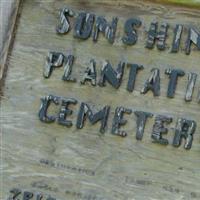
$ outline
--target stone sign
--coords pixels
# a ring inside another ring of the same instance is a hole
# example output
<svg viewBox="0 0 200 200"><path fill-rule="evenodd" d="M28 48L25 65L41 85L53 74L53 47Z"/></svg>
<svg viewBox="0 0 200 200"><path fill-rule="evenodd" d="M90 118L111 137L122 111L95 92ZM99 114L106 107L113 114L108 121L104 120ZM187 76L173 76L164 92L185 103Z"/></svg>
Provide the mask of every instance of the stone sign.
<svg viewBox="0 0 200 200"><path fill-rule="evenodd" d="M1 113L2 137L1 141L2 159L2 186L1 199L26 200L33 199L37 200L80 199L91 200L164 199L200 199L199 183L200 179L200 32L200 8L188 8L135 0L129 1L95 0L80 1L64 0L60 1L52 0L33 1L27 0L17 2L7 43L7 49L1 59L1 72L4 76L1 81Z"/></svg>

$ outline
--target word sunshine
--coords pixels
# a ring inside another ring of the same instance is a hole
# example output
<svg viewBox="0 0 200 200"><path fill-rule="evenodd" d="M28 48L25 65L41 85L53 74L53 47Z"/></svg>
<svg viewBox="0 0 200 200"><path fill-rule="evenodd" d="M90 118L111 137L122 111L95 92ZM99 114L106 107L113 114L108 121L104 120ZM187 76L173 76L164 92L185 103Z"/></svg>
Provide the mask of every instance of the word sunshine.
<svg viewBox="0 0 200 200"><path fill-rule="evenodd" d="M69 18L75 18L73 26L73 33L74 37L80 39L85 40L91 37L95 43L98 39L99 33L102 33L108 41L109 43L113 44L115 40L116 32L117 32L118 18L114 17L110 23L105 18L101 16L97 16L91 13L83 12L78 13L72 10L67 8L63 8L60 12L59 24L56 29L57 33L62 35L68 33L72 29L72 25ZM190 54L192 43L196 46L199 51L200 49L200 33L194 28L188 28L181 24L177 24L173 29L174 34L173 39L171 43L171 52L176 54L179 50L181 39L182 33L187 29L187 38L185 42L185 47L184 47L186 55ZM166 42L168 34L169 24L165 22L161 24L159 31L158 21L153 21L150 25L147 35L146 43L145 47L149 49L153 49L157 40L157 48L160 50L166 50ZM143 25L142 21L138 18L134 18L127 19L124 25L124 33L122 39L123 44L131 46L136 44L138 39L138 35L137 30Z"/></svg>
<svg viewBox="0 0 200 200"><path fill-rule="evenodd" d="M107 81L111 85L117 90L121 85L125 67L129 67L129 77L127 82L127 86L126 88L128 92L133 92L135 86L135 82L139 72L145 69L142 65L127 63L120 61L115 69L112 65L108 60L104 61L99 75L98 80L97 81L97 76L96 63L94 59L90 59L90 64L85 70L81 78L80 84L84 84L87 82L94 87L98 84L101 87L105 87ZM44 68L43 75L45 78L49 78L54 70L57 68L64 67L62 79L64 81L76 82L77 80L73 75L73 66L75 57L72 55L65 55L59 52L50 52L47 57L46 64ZM141 89L141 94L145 94L150 91L152 91L154 96L160 96L160 68L152 68L150 74L145 81L143 86ZM179 78L183 77L186 73L181 69L176 69L166 68L165 73L169 80L167 94L167 98L174 98L177 84ZM184 98L186 102L192 101L193 94L198 74L191 72L188 75L188 82L185 89L185 96ZM196 101L200 102L200 90Z"/></svg>
<svg viewBox="0 0 200 200"><path fill-rule="evenodd" d="M59 124L65 126L69 128L73 126L72 122L69 118L73 113L72 106L77 104L79 102L73 98L67 98L50 95L41 99L41 104L39 112L39 119L43 122L48 123L52 123L56 121ZM126 131L121 130L121 126L126 124L128 122L124 118L124 114L131 114L133 111L137 119L136 122L136 140L142 140L147 119L153 117L152 113L141 111L134 111L131 109L123 107L116 107L114 114L113 121L112 119L111 133L117 136L126 137L127 135ZM101 123L100 130L101 133L105 133L107 127L107 123L110 111L110 106L108 105L104 106L100 111L94 112L87 103L82 102L79 107L78 116L77 115L76 125L77 129L83 129L86 118L90 121L91 124L94 124L99 121ZM196 121L190 120L183 118L178 118L175 129L175 133L173 141L173 146L179 147L183 138L185 139L184 149L189 149L192 147L193 135L196 129ZM167 139L163 138L163 134L165 134L168 132L168 128L165 127L166 124L170 124L173 120L173 118L168 116L162 115L156 115L154 124L152 130L151 139L152 137L153 142L165 145L169 143ZM47 114L49 108L52 104L56 105L58 111L56 115L51 115Z"/></svg>

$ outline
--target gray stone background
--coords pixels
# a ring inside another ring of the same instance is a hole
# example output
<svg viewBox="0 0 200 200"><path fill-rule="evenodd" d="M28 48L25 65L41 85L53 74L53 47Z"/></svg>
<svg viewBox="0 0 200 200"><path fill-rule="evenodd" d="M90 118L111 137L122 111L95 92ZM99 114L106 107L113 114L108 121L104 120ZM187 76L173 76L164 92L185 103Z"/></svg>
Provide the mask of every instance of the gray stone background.
<svg viewBox="0 0 200 200"><path fill-rule="evenodd" d="M0 52L1 52L4 41L8 26L8 21L10 16L10 12L12 7L15 0L0 0Z"/></svg>

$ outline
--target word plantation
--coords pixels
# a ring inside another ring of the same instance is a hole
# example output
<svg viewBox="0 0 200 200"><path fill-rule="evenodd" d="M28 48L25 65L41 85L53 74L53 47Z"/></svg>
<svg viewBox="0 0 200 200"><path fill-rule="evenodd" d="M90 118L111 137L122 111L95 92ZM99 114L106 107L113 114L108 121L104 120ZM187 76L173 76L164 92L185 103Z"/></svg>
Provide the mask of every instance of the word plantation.
<svg viewBox="0 0 200 200"><path fill-rule="evenodd" d="M114 44L117 29L118 19L117 17L114 17L110 23L104 17L100 16L96 16L95 14L84 12L79 13L67 8L63 8L60 12L59 24L56 29L57 33L61 35L66 34L72 29L72 25L69 18L74 18L73 31L73 37L80 39L85 40L91 37L95 43L98 39L99 33L103 33L103 34L110 44ZM187 38L185 42L185 46L184 48L187 55L191 53L191 44L194 44L197 48L197 50L200 50L200 33L196 29L192 27L188 28L181 24L177 24L174 29L172 45L171 50L172 53L178 53L180 45L182 33L185 32L185 28L187 31ZM153 21L150 25L149 32L148 30L147 36L146 43L145 47L149 49L153 49L155 45L157 39L157 48L160 50L166 50L166 41L168 34L169 24L164 21L161 25L160 30L158 30L158 21ZM126 20L124 27L124 35L121 39L124 45L135 45L139 37L137 31L142 25L142 21L138 18L133 17Z"/></svg>
<svg viewBox="0 0 200 200"><path fill-rule="evenodd" d="M138 72L144 70L143 65L127 63L120 61L116 69L114 69L110 62L107 59L103 64L100 73L98 82L97 79L96 63L94 59L91 59L89 67L86 68L84 73L81 78L80 84L85 84L86 82L90 83L95 88L97 84L101 87L106 87L106 81L116 89L118 89L121 85L125 67L126 65L129 69L129 76L126 89L130 92L133 92L135 85L136 78L139 76ZM64 81L76 82L78 80L73 75L73 68L75 56L71 55L66 55L66 57L63 53L55 52L50 52L47 57L46 64L44 68L43 75L45 78L49 78L54 70L61 67L64 67L62 79ZM141 90L141 94L145 94L149 91L152 91L154 96L160 96L160 69L156 68L152 68L149 76L144 83L144 85ZM181 69L177 69L167 68L165 71L166 76L168 76L169 80L168 84L167 97L174 98L177 84L179 78L183 77L186 73ZM188 75L188 82L184 92L185 92L185 101L188 102L192 101L192 98L198 74L191 72ZM197 101L200 102L200 89L199 91Z"/></svg>

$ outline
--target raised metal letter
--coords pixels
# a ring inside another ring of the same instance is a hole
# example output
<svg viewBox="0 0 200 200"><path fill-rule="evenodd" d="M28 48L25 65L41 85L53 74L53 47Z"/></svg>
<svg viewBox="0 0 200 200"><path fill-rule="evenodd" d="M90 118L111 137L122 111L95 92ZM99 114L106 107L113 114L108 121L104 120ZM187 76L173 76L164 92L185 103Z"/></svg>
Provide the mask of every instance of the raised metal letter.
<svg viewBox="0 0 200 200"><path fill-rule="evenodd" d="M32 199L33 195L33 193L31 192L25 191L23 196L23 200L28 200Z"/></svg>
<svg viewBox="0 0 200 200"><path fill-rule="evenodd" d="M113 119L112 130L112 134L117 135L122 137L126 137L127 135L128 134L124 131L121 131L120 128L121 126L126 124L127 122L127 120L123 119L123 117L124 113L129 114L133 113L132 112L132 111L133 110L122 107L117 107L115 111L115 114Z"/></svg>
<svg viewBox="0 0 200 200"><path fill-rule="evenodd" d="M61 98L52 95L48 95L50 96L47 96L43 98L41 98L41 102L42 102L40 107L39 114L39 119L43 122L50 123L55 121L56 119L56 117L52 116L47 116L47 111L50 104L52 102L57 105L59 104L59 99Z"/></svg>
<svg viewBox="0 0 200 200"><path fill-rule="evenodd" d="M183 28L183 26L178 24L174 30L174 36L172 46L171 52L175 53L179 51L180 42Z"/></svg>
<svg viewBox="0 0 200 200"><path fill-rule="evenodd" d="M152 22L150 26L150 28L148 34L148 39L146 43L146 48L153 49L156 39L158 39L157 48L160 50L164 50L166 47L165 40L166 42L168 28L168 24L166 23L162 23L161 28L159 32L157 32L158 24L157 22Z"/></svg>
<svg viewBox="0 0 200 200"><path fill-rule="evenodd" d="M66 120L66 118L67 116L72 114L73 111L67 107L71 104L76 104L77 102L77 100L73 99L62 99L61 102L61 107L60 112L58 118L58 123L68 127L71 127L72 126L72 122L68 120Z"/></svg>
<svg viewBox="0 0 200 200"><path fill-rule="evenodd" d="M56 29L57 33L60 34L64 34L68 33L68 32L70 29L70 24L68 19L68 15L70 17L74 16L74 12L71 10L67 8L63 8L60 12L60 23Z"/></svg>
<svg viewBox="0 0 200 200"><path fill-rule="evenodd" d="M79 14L76 20L75 24L74 33L74 37L82 39L86 39L90 37L92 31L94 20L94 16L95 18L94 14L92 14L83 12Z"/></svg>
<svg viewBox="0 0 200 200"><path fill-rule="evenodd" d="M185 74L186 73L182 70L178 69L167 69L165 72L165 74L169 75L170 80L168 86L168 88L167 97L172 98L174 97L175 92L178 79L179 76L184 76Z"/></svg>
<svg viewBox="0 0 200 200"><path fill-rule="evenodd" d="M54 52L49 52L48 56L46 60L46 64L44 68L43 75L45 78L49 78L54 68L59 67L61 67L63 64L64 59L64 55L62 53Z"/></svg>
<svg viewBox="0 0 200 200"><path fill-rule="evenodd" d="M69 55L65 58L64 65L64 74L62 78L62 80L67 81L75 82L76 80L75 78L71 77L72 69L74 60L74 56L73 55Z"/></svg>
<svg viewBox="0 0 200 200"><path fill-rule="evenodd" d="M98 84L99 84L100 87L104 87L105 85L105 81L107 80L113 87L117 89L121 84L123 74L124 70L125 63L123 62L121 62L119 63L117 68L116 71L114 70L109 62L110 61L105 61L101 70L101 76Z"/></svg>
<svg viewBox="0 0 200 200"><path fill-rule="evenodd" d="M118 18L113 18L112 22L113 23L109 24L104 17L98 16L100 17L97 17L94 29L93 36L93 41L95 41L96 42L98 38L99 32L102 32L111 44L114 43L115 35L117 27Z"/></svg>
<svg viewBox="0 0 200 200"><path fill-rule="evenodd" d="M128 67L130 67L129 80L128 79L127 90L130 92L132 92L134 89L136 78L137 72L145 67L141 66L143 65L131 64L127 64Z"/></svg>
<svg viewBox="0 0 200 200"><path fill-rule="evenodd" d="M143 88L142 87L141 93L144 94L146 94L150 89L153 92L154 96L159 96L160 94L160 72L158 68L154 68L150 71L152 72L151 75L146 81Z"/></svg>
<svg viewBox="0 0 200 200"><path fill-rule="evenodd" d="M81 84L85 84L86 81L90 81L92 86L96 86L96 64L95 60L91 59L93 60L90 60L90 66L88 67L87 68L84 73L81 83Z"/></svg>
<svg viewBox="0 0 200 200"><path fill-rule="evenodd" d="M197 75L196 73L189 73L188 76L188 81L185 97L185 101L191 101L192 99L192 97L194 89L195 83L196 83Z"/></svg>
<svg viewBox="0 0 200 200"><path fill-rule="evenodd" d="M10 193L13 195L9 197L8 200L19 200L18 197L22 192L20 189L14 188L10 190Z"/></svg>
<svg viewBox="0 0 200 200"><path fill-rule="evenodd" d="M192 28L190 28L189 31L188 38L186 42L185 52L186 54L190 54L191 46L192 42L193 43L197 46L198 50L200 50L200 33L199 33L195 30Z"/></svg>
<svg viewBox="0 0 200 200"><path fill-rule="evenodd" d="M133 28L138 27L140 27L142 23L141 22L140 20L135 18L130 18L132 19L128 19L125 24L124 29L124 33L125 31L126 36L123 37L122 40L124 44L129 45L134 45L137 41L138 38L136 30Z"/></svg>
<svg viewBox="0 0 200 200"><path fill-rule="evenodd" d="M77 125L76 123L77 128L82 129L84 125L85 117L88 117L89 121L93 124L100 120L101 122L100 132L103 133L105 132L105 130L107 123L110 108L109 106L105 106L103 109L98 112L97 111L94 115L93 113L89 106L85 103L81 103L81 104L77 120Z"/></svg>
<svg viewBox="0 0 200 200"><path fill-rule="evenodd" d="M166 134L168 131L168 129L164 127L164 123L167 123L168 124L172 122L172 118L170 117L165 116L161 115L157 115L159 116L156 116L154 125L153 126L152 134L151 137L153 140L153 142L161 144L166 145L168 144L168 140L163 138L162 135L162 134Z"/></svg>
<svg viewBox="0 0 200 200"><path fill-rule="evenodd" d="M136 111L134 112L137 117L137 126L136 139L138 140L142 140L144 132L145 125L147 120L147 118L152 117L153 117L153 114L151 113L144 112L140 111Z"/></svg>
<svg viewBox="0 0 200 200"><path fill-rule="evenodd" d="M196 122L192 120L182 119L178 119L176 127L175 134L173 142L173 146L178 147L181 145L182 138L186 139L185 140L185 143L184 148L186 149L190 149L192 147L193 135L195 133L196 127Z"/></svg>

